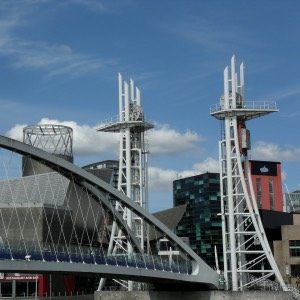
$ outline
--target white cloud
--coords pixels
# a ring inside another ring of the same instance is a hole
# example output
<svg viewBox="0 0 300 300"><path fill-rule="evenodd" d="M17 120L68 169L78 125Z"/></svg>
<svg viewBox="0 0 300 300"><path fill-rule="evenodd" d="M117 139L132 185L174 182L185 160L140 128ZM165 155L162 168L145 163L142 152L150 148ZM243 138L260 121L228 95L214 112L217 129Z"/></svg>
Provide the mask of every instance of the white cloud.
<svg viewBox="0 0 300 300"><path fill-rule="evenodd" d="M37 69L46 71L48 78L61 75L67 75L70 77L76 77L102 69L107 66L114 65L116 61L109 58L92 57L82 53L75 52L69 45L63 44L52 44L42 41L36 41L19 37L16 33L16 29L26 26L27 23L25 18L26 12L31 11L27 8L34 5L36 1L28 1L18 7L11 5L11 11L7 12L4 8L9 7L9 4L3 5L0 4L0 11L6 11L0 22L0 56L6 57L10 63L11 66L15 68L24 68ZM24 11L21 11L22 6Z"/></svg>
<svg viewBox="0 0 300 300"><path fill-rule="evenodd" d="M15 68L22 68L41 69L46 71L48 78L61 75L68 75L71 77L77 77L103 68L109 65L115 64L115 60L109 59L93 58L83 54L73 52L73 50L67 45L62 44L58 45L55 45L42 42L30 41L25 41L15 38L7 38L5 39L1 38L0 45L0 54L9 57L11 61L11 65Z"/></svg>
<svg viewBox="0 0 300 300"><path fill-rule="evenodd" d="M164 154L180 152L190 150L196 147L196 143L202 139L197 133L191 131L187 131L184 133L179 132L171 128L167 125L162 125L150 131L147 136L149 140L150 153L154 155L157 154Z"/></svg>
<svg viewBox="0 0 300 300"><path fill-rule="evenodd" d="M44 118L37 124L58 124L68 126L73 129L73 150L75 155L87 155L98 154L102 152L111 151L116 151L118 145L119 139L118 134L113 134L101 132L97 132L96 129L99 128L100 124L95 126L84 125L80 125L73 121L61 121ZM5 134L10 137L15 139L22 140L23 138L22 134L24 126L27 124L17 124Z"/></svg>
<svg viewBox="0 0 300 300"><path fill-rule="evenodd" d="M89 155L103 153L101 152L113 151L117 152L119 141L119 134L114 134L95 131L100 127L101 123L94 126L83 124L81 125L74 121L60 121L47 118L43 118L37 124L58 124L68 126L73 129L73 150L75 155ZM196 148L196 143L201 139L200 136L195 133L188 131L184 133L181 133L173 129L166 125L164 125L149 132L149 141L151 154L155 155L171 153L179 153ZM27 124L17 124L6 133L6 135L12 138L22 140L23 136L23 129Z"/></svg>
<svg viewBox="0 0 300 300"><path fill-rule="evenodd" d="M300 160L300 148L290 147L282 148L278 145L277 144L260 141L256 145L252 151L252 155L254 159L267 160L289 161L296 161Z"/></svg>
<svg viewBox="0 0 300 300"><path fill-rule="evenodd" d="M207 172L219 172L219 161L214 159L210 157L199 163L194 164L190 170L185 170L179 171L171 169L165 169L158 167L149 167L149 186L150 190L155 191L171 191L172 187L172 182L179 178L183 178L200 174Z"/></svg>
<svg viewBox="0 0 300 300"><path fill-rule="evenodd" d="M105 152L112 152L117 153L119 142L119 135L96 131L101 124L91 126L85 124L81 125L74 121L60 121L47 118L43 118L37 124L58 124L68 126L73 129L73 147L74 155L88 155L99 154ZM182 134L166 125L164 125L153 130L149 136L151 146L151 153L158 155L169 153L179 153L196 148L196 142L202 139L195 133L188 131ZM219 165L217 160L210 157L203 161L193 165L191 169L185 170L164 169L159 167L149 167L149 186L152 191L170 191L172 188L172 181L178 178L182 178L208 172L219 172ZM17 124L5 134L11 138L23 141L23 128L28 124Z"/></svg>
<svg viewBox="0 0 300 300"><path fill-rule="evenodd" d="M7 131L5 135L13 139L20 140L18 141L23 141L23 128L28 125L26 124L17 124L9 130Z"/></svg>

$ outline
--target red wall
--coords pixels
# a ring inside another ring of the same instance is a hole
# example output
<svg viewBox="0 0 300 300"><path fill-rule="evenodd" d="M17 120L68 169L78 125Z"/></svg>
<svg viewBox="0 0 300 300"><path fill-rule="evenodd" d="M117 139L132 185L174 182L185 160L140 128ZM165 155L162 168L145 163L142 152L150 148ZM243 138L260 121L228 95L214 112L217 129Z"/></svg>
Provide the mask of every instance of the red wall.
<svg viewBox="0 0 300 300"><path fill-rule="evenodd" d="M262 209L271 210L270 204L269 185L269 179L272 178L274 182L274 190L275 206L274 210L276 211L283 212L283 199L282 188L281 169L281 165L280 163L276 163L277 174L276 176L260 175L251 175L255 194L257 198L256 181L256 179L259 178L261 179L262 187ZM252 162L253 161L250 161L250 167Z"/></svg>
<svg viewBox="0 0 300 300"><path fill-rule="evenodd" d="M64 280L64 284L66 291L67 295L69 296L74 295L75 289L75 279L74 275L64 275L63 280Z"/></svg>
<svg viewBox="0 0 300 300"><path fill-rule="evenodd" d="M48 291L47 278L45 275L39 275L38 278L38 296L42 297L46 296Z"/></svg>

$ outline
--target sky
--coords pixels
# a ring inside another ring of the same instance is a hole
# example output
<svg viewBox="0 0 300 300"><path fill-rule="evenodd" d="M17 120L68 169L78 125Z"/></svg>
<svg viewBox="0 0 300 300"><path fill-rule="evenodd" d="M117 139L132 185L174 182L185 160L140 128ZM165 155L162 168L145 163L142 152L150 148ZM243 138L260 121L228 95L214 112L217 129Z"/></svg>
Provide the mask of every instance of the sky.
<svg viewBox="0 0 300 300"><path fill-rule="evenodd" d="M220 123L209 115L210 106L219 102L223 87L223 71L233 54L246 65L246 101L276 101L280 112L249 121L247 125L251 132L251 159L281 161L284 183L290 191L300 188L300 141L299 137L300 105L300 55L300 0L260 0L249 1L187 0L118 0L0 0L0 122L1 134L22 140L22 128L27 125L46 123L66 124L74 129L74 149L75 163L80 166L105 159L117 159L118 147L118 135L95 132L101 123L118 114L117 73L121 72L125 80L132 78L141 90L142 102L146 117L155 124L155 129L147 133L150 151L149 162L149 205L151 211L172 207L172 180L209 171L218 172L218 142L220 134Z"/></svg>

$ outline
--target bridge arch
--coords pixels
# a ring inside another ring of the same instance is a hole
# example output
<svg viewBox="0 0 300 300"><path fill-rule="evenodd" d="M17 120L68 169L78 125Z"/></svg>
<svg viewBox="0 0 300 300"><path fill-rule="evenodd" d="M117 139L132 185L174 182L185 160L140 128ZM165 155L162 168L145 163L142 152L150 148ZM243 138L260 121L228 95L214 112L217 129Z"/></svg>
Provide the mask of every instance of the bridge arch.
<svg viewBox="0 0 300 300"><path fill-rule="evenodd" d="M62 262L58 264L54 262L38 261L16 261L0 260L0 269L10 271L14 270L22 271L29 267L31 270L38 271L48 270L49 271L65 271L67 270L76 272L77 269L88 272L106 275L113 274L113 277L119 276L123 278L144 278L147 280L157 280L161 278L172 281L173 280L198 283L203 283L209 286L217 286L217 273L213 270L191 249L179 238L163 224L153 216L131 201L127 196L115 189L110 185L97 177L75 165L56 156L50 154L42 150L12 139L0 135L0 147L24 156L28 156L47 165L61 174L66 177L73 180L77 184L87 190L90 194L99 199L104 206L114 217L118 224L124 228L124 232L136 247L137 251L142 251L139 247L131 231L124 222L119 214L109 202L107 195L111 195L118 201L133 212L141 217L149 224L153 226L172 242L186 255L192 260L192 274L183 274L179 272L167 272L160 270L147 268L147 266L139 268L138 264L133 268L121 266L117 264L93 264L79 264Z"/></svg>

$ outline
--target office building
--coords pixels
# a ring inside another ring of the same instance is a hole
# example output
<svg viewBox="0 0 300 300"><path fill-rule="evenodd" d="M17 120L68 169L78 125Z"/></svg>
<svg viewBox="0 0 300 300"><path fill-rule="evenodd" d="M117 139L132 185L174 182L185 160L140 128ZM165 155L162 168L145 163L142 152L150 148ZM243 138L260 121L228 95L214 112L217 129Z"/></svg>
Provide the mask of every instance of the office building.
<svg viewBox="0 0 300 300"><path fill-rule="evenodd" d="M289 192L285 193L284 194L284 211L289 212L299 212L300 210L300 190L296 190L290 193Z"/></svg>
<svg viewBox="0 0 300 300"><path fill-rule="evenodd" d="M277 211L283 211L283 197L282 190L281 167L281 163L279 162L261 161L249 160L252 180L254 191L259 209L263 209Z"/></svg>
<svg viewBox="0 0 300 300"><path fill-rule="evenodd" d="M107 160L103 161L97 162L84 166L82 168L90 172L96 176L109 183L115 188L117 189L118 187L119 166L119 161L117 160Z"/></svg>
<svg viewBox="0 0 300 300"><path fill-rule="evenodd" d="M211 266L215 268L215 261L214 246L216 246L221 267L222 267L222 240L221 219L219 214L221 210L220 203L220 182L218 173L207 173L177 180L173 181L173 202L175 206L186 204L187 205L186 210L181 220L176 227L175 231L178 236L188 238L190 247Z"/></svg>

